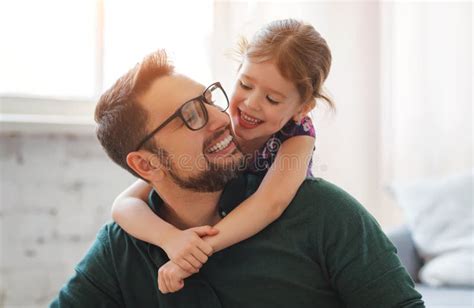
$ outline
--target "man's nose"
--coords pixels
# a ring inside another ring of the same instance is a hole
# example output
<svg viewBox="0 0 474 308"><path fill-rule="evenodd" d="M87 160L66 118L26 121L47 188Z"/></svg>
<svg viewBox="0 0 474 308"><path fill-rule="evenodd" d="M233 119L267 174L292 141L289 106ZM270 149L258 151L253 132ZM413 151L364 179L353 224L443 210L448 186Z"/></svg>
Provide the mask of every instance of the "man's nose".
<svg viewBox="0 0 474 308"><path fill-rule="evenodd" d="M223 128L228 126L230 123L230 118L228 114L220 109L216 107L212 106L206 106L207 108L209 120L208 121L207 128L211 131L215 131Z"/></svg>

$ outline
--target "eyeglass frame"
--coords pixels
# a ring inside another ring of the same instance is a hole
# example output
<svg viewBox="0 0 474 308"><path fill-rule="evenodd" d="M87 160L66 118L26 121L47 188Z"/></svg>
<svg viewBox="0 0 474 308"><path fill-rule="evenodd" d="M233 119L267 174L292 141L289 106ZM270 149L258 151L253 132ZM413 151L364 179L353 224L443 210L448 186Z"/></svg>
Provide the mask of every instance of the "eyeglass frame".
<svg viewBox="0 0 474 308"><path fill-rule="evenodd" d="M185 102L169 117L160 125L155 129L144 137L140 142L134 151L137 151L150 139L160 130L168 124L177 117L181 119L188 129L195 131L199 130L206 126L209 120L208 112L205 104L212 106L216 106L206 100L205 94L211 87L216 86L220 88L224 94L227 104L226 108L225 108L220 111L224 112L228 109L229 105L229 100L227 94L222 86L220 82L215 82L210 85L204 90L202 94ZM187 104L195 100L196 100L200 103L202 108L203 108L203 112L205 120L203 125L199 128L195 129L189 126L182 113L182 108Z"/></svg>

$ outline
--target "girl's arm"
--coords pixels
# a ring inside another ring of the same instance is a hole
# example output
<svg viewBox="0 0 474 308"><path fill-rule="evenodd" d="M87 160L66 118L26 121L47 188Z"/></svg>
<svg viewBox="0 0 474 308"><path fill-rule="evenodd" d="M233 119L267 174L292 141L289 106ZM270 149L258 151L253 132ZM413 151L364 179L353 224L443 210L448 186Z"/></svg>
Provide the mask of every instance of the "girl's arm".
<svg viewBox="0 0 474 308"><path fill-rule="evenodd" d="M217 224L214 227L218 229L219 233L215 236L203 238L214 248L214 251L219 251L254 235L259 232L279 217L289 205L306 176L314 145L315 137L304 135L292 137L282 143L274 161L256 192L244 201Z"/></svg>
<svg viewBox="0 0 474 308"><path fill-rule="evenodd" d="M154 214L147 204L147 198L152 188L149 184L142 180L138 180L120 194L115 200L112 209L112 217L127 233L139 239L163 248L167 254L169 258L185 270L191 273L197 272L200 267L207 261L207 257L212 254L212 247L200 238L206 236L214 235L217 231L209 226L203 226L184 230L180 230Z"/></svg>
<svg viewBox="0 0 474 308"><path fill-rule="evenodd" d="M153 213L146 203L150 192L152 188L149 184L144 181L139 179L124 191L118 195L113 204L112 209L112 218L129 234L139 239L157 246L162 247L165 238L177 228L163 220Z"/></svg>

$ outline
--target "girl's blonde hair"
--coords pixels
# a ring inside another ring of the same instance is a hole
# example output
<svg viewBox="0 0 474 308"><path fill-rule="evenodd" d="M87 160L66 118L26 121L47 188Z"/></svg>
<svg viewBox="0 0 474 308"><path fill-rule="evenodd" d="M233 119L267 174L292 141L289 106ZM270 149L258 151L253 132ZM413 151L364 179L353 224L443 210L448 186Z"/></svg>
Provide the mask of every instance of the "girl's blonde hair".
<svg viewBox="0 0 474 308"><path fill-rule="evenodd" d="M331 108L335 107L334 102L324 93L323 84L329 73L332 59L330 50L324 38L316 31L312 25L292 19L285 19L283 20L278 20L268 23L255 34L250 42L243 38L239 39L237 52L242 63L244 58L258 62L273 61L284 78L294 82L299 93L303 103L316 102L317 98L326 101Z"/></svg>

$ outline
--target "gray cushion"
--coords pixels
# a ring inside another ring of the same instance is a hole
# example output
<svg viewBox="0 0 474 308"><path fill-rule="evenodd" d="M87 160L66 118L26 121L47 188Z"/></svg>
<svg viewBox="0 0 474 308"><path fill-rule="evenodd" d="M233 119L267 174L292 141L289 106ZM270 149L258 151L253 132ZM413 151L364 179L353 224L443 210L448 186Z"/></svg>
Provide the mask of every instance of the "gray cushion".
<svg viewBox="0 0 474 308"><path fill-rule="evenodd" d="M418 272L422 265L422 261L418 254L417 254L411 234L407 226L403 225L399 227L388 232L387 234L390 239L397 249L397 254L401 262L404 266L414 281L419 281L418 276Z"/></svg>

